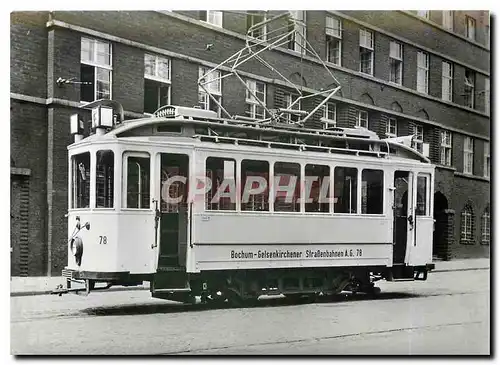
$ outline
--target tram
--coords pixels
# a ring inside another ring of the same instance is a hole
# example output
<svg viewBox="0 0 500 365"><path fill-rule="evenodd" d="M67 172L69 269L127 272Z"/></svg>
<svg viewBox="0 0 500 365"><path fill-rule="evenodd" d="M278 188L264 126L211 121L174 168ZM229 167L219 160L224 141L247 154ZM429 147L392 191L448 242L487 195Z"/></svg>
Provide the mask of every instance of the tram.
<svg viewBox="0 0 500 365"><path fill-rule="evenodd" d="M118 285L132 286L150 282L150 290L153 297L192 303L197 297L203 300L228 300L237 303L255 300L261 295L278 294L293 296L332 294L346 290L377 294L376 281L426 280L432 261L434 167L424 155L397 139L380 139L375 133L363 128L308 129L301 125L221 118L213 111L174 106L163 106L151 117L123 121L123 108L116 102L104 100L86 106L92 109L93 133L84 138L80 119L76 114L71 121L75 142L68 147L68 264L62 272L68 283L64 291L81 290L70 287L73 282L84 282L86 292Z"/></svg>

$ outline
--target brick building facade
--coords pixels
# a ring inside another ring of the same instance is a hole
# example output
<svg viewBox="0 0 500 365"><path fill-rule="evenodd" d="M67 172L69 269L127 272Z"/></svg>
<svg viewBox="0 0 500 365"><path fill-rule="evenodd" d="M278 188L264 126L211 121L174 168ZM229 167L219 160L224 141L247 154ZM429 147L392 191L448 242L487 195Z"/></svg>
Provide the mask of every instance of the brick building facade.
<svg viewBox="0 0 500 365"><path fill-rule="evenodd" d="M201 67L214 67L243 47L248 26L257 19L281 13L273 11L252 15L242 12L183 11L179 12L33 12L11 13L11 275L59 275L66 262L67 162L67 146L72 142L69 130L69 117L86 98L109 97L123 104L126 118L138 117L165 103L187 106L199 105L197 80ZM416 134L421 142L429 145L429 157L437 167L435 190L437 222L446 222L436 228L435 253L444 258L489 256L490 227L489 210L490 199L489 148L490 133L489 96L490 50L489 43L489 13L480 11L435 11L419 12L397 11L309 11L292 13L305 19L305 33L308 41L342 84L341 92L334 96L336 126L347 127L366 124L380 136ZM297 76L306 92L328 87L326 73L319 62L284 46L269 54L266 60L292 79ZM265 85L266 104L271 108L286 106L288 89L259 63L250 62L242 68L242 76ZM246 115L245 89L234 77L222 80L220 95L223 105L231 114ZM267 27L268 34L287 26L287 20L283 19Z"/></svg>

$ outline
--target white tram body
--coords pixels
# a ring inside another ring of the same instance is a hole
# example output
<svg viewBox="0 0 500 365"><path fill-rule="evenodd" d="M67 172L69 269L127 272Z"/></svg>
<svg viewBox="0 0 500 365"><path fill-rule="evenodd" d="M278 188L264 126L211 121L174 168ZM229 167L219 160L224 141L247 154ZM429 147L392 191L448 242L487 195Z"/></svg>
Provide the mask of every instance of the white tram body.
<svg viewBox="0 0 500 365"><path fill-rule="evenodd" d="M368 130L358 129L311 130L292 126L276 126L217 118L213 112L196 109L167 106L148 118L129 120L76 141L69 148L68 264L62 274L68 278L68 288L72 280L86 281L87 291L98 288L95 283L105 282L111 285L138 285L150 280L152 296L187 301L198 295L209 297L215 292L246 298L274 292L285 294L335 292L351 287L370 288L373 276L390 280L425 280L432 261L434 167L425 156L409 147L391 140L381 140ZM201 193L206 175L219 185L223 177L235 183L236 197L234 201L226 197L213 204L209 193ZM321 182L327 184L328 202L317 202L319 185L315 185L312 202L303 200L307 177L319 172ZM255 194L250 202L241 200L248 176L260 176L270 184L265 191ZM283 203L283 191L276 190L282 176L296 176L293 202ZM186 184L174 183L165 188L166 180L176 175L186 178ZM178 204L166 203L165 196L183 198Z"/></svg>

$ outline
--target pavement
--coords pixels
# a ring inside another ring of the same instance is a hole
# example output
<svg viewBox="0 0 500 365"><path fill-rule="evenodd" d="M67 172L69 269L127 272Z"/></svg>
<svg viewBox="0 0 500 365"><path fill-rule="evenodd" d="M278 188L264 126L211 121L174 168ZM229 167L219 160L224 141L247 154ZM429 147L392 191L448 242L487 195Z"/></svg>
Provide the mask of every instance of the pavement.
<svg viewBox="0 0 500 365"><path fill-rule="evenodd" d="M56 276L52 277L11 277L11 297L50 294L59 285L66 286L66 279L61 276ZM490 258L480 258L478 259L469 259L446 261L434 261L435 269L431 272L446 272L455 271L478 270L488 270L490 267ZM118 286L114 286L106 290L109 291L149 290L149 282L144 282L143 285L130 287ZM72 287L76 287L74 283Z"/></svg>

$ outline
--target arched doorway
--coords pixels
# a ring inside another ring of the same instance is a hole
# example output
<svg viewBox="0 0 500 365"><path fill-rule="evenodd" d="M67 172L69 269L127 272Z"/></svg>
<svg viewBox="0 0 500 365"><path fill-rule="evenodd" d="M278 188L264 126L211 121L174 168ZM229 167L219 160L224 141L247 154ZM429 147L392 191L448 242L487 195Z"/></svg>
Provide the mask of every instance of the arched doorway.
<svg viewBox="0 0 500 365"><path fill-rule="evenodd" d="M447 217L445 212L448 208L448 200L444 194L438 191L434 195L434 216L435 222L433 236L433 257L441 259L446 259L447 253L447 242L445 234L448 222Z"/></svg>

